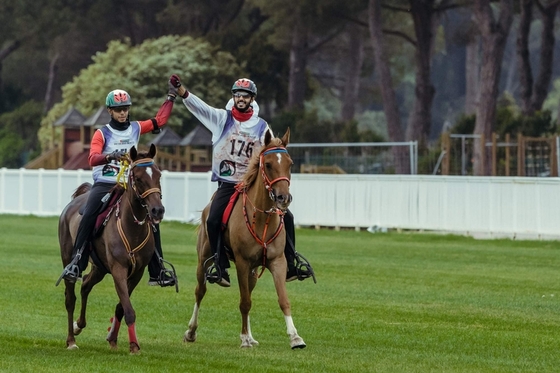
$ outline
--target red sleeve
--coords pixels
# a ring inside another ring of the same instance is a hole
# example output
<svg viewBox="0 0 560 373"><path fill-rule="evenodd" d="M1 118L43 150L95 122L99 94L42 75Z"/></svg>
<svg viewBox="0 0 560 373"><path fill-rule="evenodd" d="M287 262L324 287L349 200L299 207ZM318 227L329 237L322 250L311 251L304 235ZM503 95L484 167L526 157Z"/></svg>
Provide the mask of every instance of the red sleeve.
<svg viewBox="0 0 560 373"><path fill-rule="evenodd" d="M104 138L100 130L96 130L91 141L91 145L88 160L90 167L92 167L103 164L107 163L106 159L104 154L102 154L102 150L104 145Z"/></svg>
<svg viewBox="0 0 560 373"><path fill-rule="evenodd" d="M144 134L150 132L154 129L153 120L159 128L166 124L169 117L171 113L173 107L174 101L166 100L160 108L156 115L156 117L149 120L139 121L141 128L141 134Z"/></svg>

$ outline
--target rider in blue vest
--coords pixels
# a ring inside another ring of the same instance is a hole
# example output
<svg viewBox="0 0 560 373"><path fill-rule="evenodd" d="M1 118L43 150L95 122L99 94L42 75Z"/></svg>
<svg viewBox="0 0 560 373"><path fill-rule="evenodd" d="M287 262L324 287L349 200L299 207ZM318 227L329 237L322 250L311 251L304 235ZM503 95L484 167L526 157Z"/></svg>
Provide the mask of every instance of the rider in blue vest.
<svg viewBox="0 0 560 373"><path fill-rule="evenodd" d="M230 287L230 279L227 270L230 266L229 261L223 250L223 245L220 244L222 232L222 217L231 196L235 191L235 185L242 180L247 171L252 154L259 152L264 143L265 134L271 130L265 120L259 117L259 106L255 100L257 93L257 88L254 82L248 79L239 79L231 86L232 97L226 106L225 110L212 107L190 92L182 85L178 76L174 74L170 78L171 84L177 88L177 93L183 98L183 102L187 108L212 134L213 155L212 164L212 181L218 181L218 188L211 203L209 214L205 223L211 249L214 256L214 264L206 274L207 281L226 287ZM311 265L295 249L295 234L293 216L289 209L284 216L286 235L286 242L285 253L288 269L286 281L303 280L314 275Z"/></svg>
<svg viewBox="0 0 560 373"><path fill-rule="evenodd" d="M89 193L88 199L78 229L73 248L72 260L64 269L61 277L74 283L88 266L89 252L87 246L94 228L97 217L104 202L104 198L117 182L117 176L120 170L120 161L133 146L138 147L140 135L153 131L157 132L161 126L165 125L170 115L176 95L176 89L170 85L167 99L160 108L155 118L141 121L129 121L129 110L132 104L130 96L126 91L118 89L110 92L106 98L106 106L111 118L110 122L100 129L96 130L92 138L88 160L89 164L92 169L94 183ZM176 282L175 274L165 268L163 261L159 223L154 231L155 251L148 267L150 277L148 285L174 286Z"/></svg>

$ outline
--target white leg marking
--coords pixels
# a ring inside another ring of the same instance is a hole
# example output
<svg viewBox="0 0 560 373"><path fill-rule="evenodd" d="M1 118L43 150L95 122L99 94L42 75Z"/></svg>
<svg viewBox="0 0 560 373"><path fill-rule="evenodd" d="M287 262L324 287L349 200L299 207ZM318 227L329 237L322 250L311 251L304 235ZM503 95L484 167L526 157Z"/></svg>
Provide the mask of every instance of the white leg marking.
<svg viewBox="0 0 560 373"><path fill-rule="evenodd" d="M197 304L198 303L195 303L192 315L188 325L188 330L185 332L184 339L185 342L195 342L197 337L196 333L196 329L198 326L198 320L199 308Z"/></svg>

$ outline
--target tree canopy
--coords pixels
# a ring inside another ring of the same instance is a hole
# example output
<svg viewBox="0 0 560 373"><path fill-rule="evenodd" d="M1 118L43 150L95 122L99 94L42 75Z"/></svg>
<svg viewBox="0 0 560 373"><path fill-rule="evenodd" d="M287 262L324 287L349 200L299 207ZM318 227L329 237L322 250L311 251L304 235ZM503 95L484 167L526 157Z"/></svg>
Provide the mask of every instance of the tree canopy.
<svg viewBox="0 0 560 373"><path fill-rule="evenodd" d="M196 39L189 36L165 36L157 39L151 39L135 46L128 40L110 42L106 51L97 53L93 58L93 63L79 73L73 80L62 87L62 100L51 109L41 123L41 142L45 145L50 141L51 127L55 121L65 113L71 106L88 116L104 105L107 94L113 89L125 89L132 97L131 120L143 120L153 117L166 97L168 89L168 79L171 74L178 74L189 90L213 106L224 107L230 97L230 87L237 78L244 75L244 69L230 53L222 51L217 47L202 39ZM184 135L198 123L184 107L178 102L168 123L178 133Z"/></svg>

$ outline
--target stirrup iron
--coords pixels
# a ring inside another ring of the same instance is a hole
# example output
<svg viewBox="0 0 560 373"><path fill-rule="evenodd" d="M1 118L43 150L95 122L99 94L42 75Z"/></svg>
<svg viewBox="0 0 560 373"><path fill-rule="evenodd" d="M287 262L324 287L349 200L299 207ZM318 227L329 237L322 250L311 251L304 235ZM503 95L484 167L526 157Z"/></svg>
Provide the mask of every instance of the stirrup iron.
<svg viewBox="0 0 560 373"><path fill-rule="evenodd" d="M205 282L207 281L211 283L215 283L220 281L222 277L221 268L216 263L218 259L218 255L214 253L214 255L210 257L204 262L204 267L211 259L214 263L208 267L205 272Z"/></svg>
<svg viewBox="0 0 560 373"><path fill-rule="evenodd" d="M80 270L78 265L79 261L81 258L81 252L78 252L72 260L63 270L55 285L56 286L58 286L62 279L69 275L74 278L78 279L80 274Z"/></svg>
<svg viewBox="0 0 560 373"><path fill-rule="evenodd" d="M158 258L160 259L160 272L159 276L158 281L157 280L158 285L163 286L166 276L170 277L174 280L176 292L178 293L179 291L178 285L178 281L175 268L172 263L171 263L167 261L162 258ZM165 264L169 265L172 269L165 268Z"/></svg>
<svg viewBox="0 0 560 373"><path fill-rule="evenodd" d="M299 280L301 281L307 277L302 277L304 276L300 273L308 273L309 275L308 277L312 277L315 284L317 283L314 271L311 265L305 257L296 251L295 254L295 260L296 262L295 266L297 275Z"/></svg>

